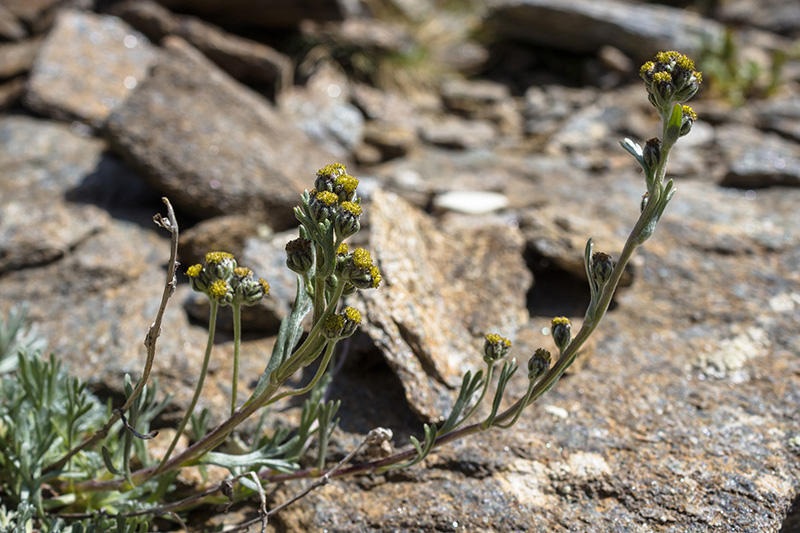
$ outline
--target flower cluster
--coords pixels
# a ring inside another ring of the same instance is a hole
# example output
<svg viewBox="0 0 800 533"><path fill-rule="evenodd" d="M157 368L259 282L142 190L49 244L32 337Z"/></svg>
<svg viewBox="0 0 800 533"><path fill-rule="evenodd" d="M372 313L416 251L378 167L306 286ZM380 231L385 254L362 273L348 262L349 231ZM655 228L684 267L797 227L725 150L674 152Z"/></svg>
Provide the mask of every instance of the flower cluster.
<svg viewBox="0 0 800 533"><path fill-rule="evenodd" d="M683 103L692 98L698 90L702 79L702 73L696 70L693 61L686 56L675 51L667 51L657 53L655 60L646 62L640 69L640 76L644 79L651 103L659 110L670 110L675 103Z"/></svg>
<svg viewBox="0 0 800 533"><path fill-rule="evenodd" d="M248 268L238 266L236 260L233 255L227 252L215 251L206 254L204 264L196 264L189 267L186 272L193 290L204 293L213 301L223 306L228 305L254 305L269 293L270 286L263 278L255 279L252 271Z"/></svg>
<svg viewBox="0 0 800 533"><path fill-rule="evenodd" d="M329 221L333 224L339 242L351 236L360 230L360 218L362 210L356 191L359 181L347 173L344 165L337 163L327 165L317 172L314 188L308 194L309 217L317 224Z"/></svg>

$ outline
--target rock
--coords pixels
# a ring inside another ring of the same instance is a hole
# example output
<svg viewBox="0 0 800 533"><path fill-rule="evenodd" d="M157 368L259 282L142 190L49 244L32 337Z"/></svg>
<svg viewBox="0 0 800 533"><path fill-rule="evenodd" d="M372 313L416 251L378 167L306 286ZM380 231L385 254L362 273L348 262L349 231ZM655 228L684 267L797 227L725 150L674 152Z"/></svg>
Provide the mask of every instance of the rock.
<svg viewBox="0 0 800 533"><path fill-rule="evenodd" d="M54 27L45 40L34 64L25 99L26 105L38 111L63 120L79 119L95 126L101 126L113 110L118 108L145 77L155 57L147 39L117 18L65 10L58 15Z"/></svg>
<svg viewBox="0 0 800 533"><path fill-rule="evenodd" d="M185 42L174 37L165 40L166 47L150 77L108 121L106 134L114 150L121 154L155 188L171 198L174 204L200 218L231 214L246 213L278 230L294 225L293 207L298 203L299 195L318 169L335 159L331 154L316 146L300 131L280 117L270 105L231 79ZM181 150L169 150L165 147L181 147Z"/></svg>
<svg viewBox="0 0 800 533"><path fill-rule="evenodd" d="M209 19L222 26L245 26L261 28L294 28L304 19L321 21L332 20L341 20L358 14L361 10L359 3L354 0L314 0L310 2L296 2L292 0L268 0L254 3L250 0L160 0L161 4L174 11L194 14L204 18Z"/></svg>
<svg viewBox="0 0 800 533"><path fill-rule="evenodd" d="M35 26L37 21L45 14L50 11L64 0L4 0L3 5L3 9L9 12L21 22L29 26Z"/></svg>
<svg viewBox="0 0 800 533"><path fill-rule="evenodd" d="M649 60L657 52L663 50L680 50L690 56L699 52L710 42L721 42L724 28L718 23L688 11L662 6L633 4L615 0L608 0L601 4L591 0L494 0L486 17L487 25L505 39L516 39L533 44L580 54L594 54L602 46L612 46L639 62Z"/></svg>
<svg viewBox="0 0 800 533"><path fill-rule="evenodd" d="M174 33L178 24L178 17L158 3L151 0L125 0L113 5L110 10L110 14L119 17L142 33L153 43L160 43L163 38Z"/></svg>
<svg viewBox="0 0 800 533"><path fill-rule="evenodd" d="M414 45L413 39L405 29L398 24L377 19L363 18L355 18L337 22L318 23L311 20L304 20L300 26L301 32L306 39L324 45L342 48L346 50L357 50L361 53L370 54L396 54L401 55L410 53Z"/></svg>
<svg viewBox="0 0 800 533"><path fill-rule="evenodd" d="M2 5L0 5L0 37L6 40L15 41L21 40L28 36L28 33L18 19L15 14Z"/></svg>
<svg viewBox="0 0 800 533"><path fill-rule="evenodd" d="M515 135L522 132L522 119L512 98L508 87L498 83L486 80L469 81L461 79L450 79L442 84L441 91L443 102L448 109L474 119L487 120L493 122L501 133L508 135Z"/></svg>
<svg viewBox="0 0 800 533"><path fill-rule="evenodd" d="M418 144L419 140L415 130L399 124L394 124L377 121L370 121L365 124L364 133L364 142L374 147L378 150L380 157L383 161L404 156Z"/></svg>
<svg viewBox="0 0 800 533"><path fill-rule="evenodd" d="M790 94L788 97L780 97L772 98L756 103L752 107L756 118L755 121L759 128L777 133L783 137L794 140L796 143L800 143L800 102Z"/></svg>
<svg viewBox="0 0 800 533"><path fill-rule="evenodd" d="M15 43L0 44L0 79L10 78L29 71L31 68L41 45L41 39L36 38Z"/></svg>
<svg viewBox="0 0 800 533"><path fill-rule="evenodd" d="M16 105L21 99L25 90L26 81L25 77L21 76L2 83L0 83L0 109L5 109Z"/></svg>
<svg viewBox="0 0 800 533"><path fill-rule="evenodd" d="M175 33L189 42L230 75L245 84L273 95L292 85L293 69L292 61L285 55L268 46L249 39L242 38L193 17L179 17Z"/></svg>
<svg viewBox="0 0 800 533"><path fill-rule="evenodd" d="M383 284L378 290L360 291L358 299L366 317L364 331L381 350L391 369L399 377L412 410L425 420L436 420L446 415L454 387L459 386L463 372L481 363L482 340L479 335L495 331L511 338L526 314L519 288L530 284L530 274L522 263L519 235L507 226L491 225L446 233L437 230L426 216L394 195L375 191L369 211L370 221L370 249L383 277Z"/></svg>
<svg viewBox="0 0 800 533"><path fill-rule="evenodd" d="M286 120L300 128L320 146L331 152L339 159L349 159L353 151L363 140L364 118L360 111L349 102L350 97L349 82L339 68L330 63L326 63L318 68L309 79L305 87L293 87L285 91L278 100L280 109Z"/></svg>
<svg viewBox="0 0 800 533"><path fill-rule="evenodd" d="M774 134L762 133L754 128L740 125L718 127L717 143L724 155L727 171L719 184L724 186L755 189L777 185L800 186L800 146Z"/></svg>
<svg viewBox="0 0 800 533"><path fill-rule="evenodd" d="M742 25L753 26L778 34L794 38L800 37L800 5L794 2L783 0L768 0L764 2L758 2L751 0L733 0L717 5L714 11L714 17L724 23L729 25L738 26Z"/></svg>
<svg viewBox="0 0 800 533"><path fill-rule="evenodd" d="M265 237L270 235L271 229L254 218L247 215L225 215L205 220L186 230L182 231L179 244L179 256L182 263L187 266L203 262L206 254L212 251L226 251L240 258L246 242L250 237L261 236Z"/></svg>
<svg viewBox="0 0 800 533"><path fill-rule="evenodd" d="M150 0L130 0L114 6L112 12L127 21L155 42L160 42L166 35L176 35L184 39L201 51L204 55L237 80L272 95L291 84L293 69L290 59L272 48L258 42L235 35L195 17L174 15L160 5Z"/></svg>
<svg viewBox="0 0 800 533"><path fill-rule="evenodd" d="M445 115L441 116L426 116L421 123L420 136L425 142L448 148L465 149L481 148L490 144L495 140L497 133L492 124L484 120L469 120L453 115Z"/></svg>

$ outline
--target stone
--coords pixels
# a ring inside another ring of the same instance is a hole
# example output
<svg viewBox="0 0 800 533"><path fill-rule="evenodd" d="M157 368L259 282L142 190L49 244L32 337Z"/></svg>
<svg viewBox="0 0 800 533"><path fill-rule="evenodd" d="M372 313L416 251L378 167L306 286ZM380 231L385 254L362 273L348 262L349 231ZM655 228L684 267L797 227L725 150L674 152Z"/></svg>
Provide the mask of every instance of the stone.
<svg viewBox="0 0 800 533"><path fill-rule="evenodd" d="M381 160L387 160L404 156L420 142L415 129L399 124L386 123L381 121L370 121L365 123L364 134L364 142L376 148L379 152Z"/></svg>
<svg viewBox="0 0 800 533"><path fill-rule="evenodd" d="M783 0L768 0L764 2L758 2L751 0L732 0L716 6L713 13L715 18L726 24L737 26L742 25L751 26L770 31L770 32L794 38L800 37L800 5L794 2Z"/></svg>
<svg viewBox="0 0 800 533"><path fill-rule="evenodd" d="M41 39L34 38L29 40L14 43L0 44L0 79L10 78L29 71L31 68L41 45Z"/></svg>
<svg viewBox="0 0 800 533"><path fill-rule="evenodd" d="M317 68L304 87L291 87L279 96L278 102L280 110L288 122L295 124L320 146L331 152L337 158L346 160L350 158L354 149L362 142L364 134L364 116L350 101L349 82L339 67L328 62Z"/></svg>
<svg viewBox="0 0 800 533"><path fill-rule="evenodd" d="M250 0L161 0L160 3L171 10L178 12L191 13L206 19L213 20L221 26L247 26L261 28L294 28L303 20L308 19L320 21L341 20L359 14L362 8L356 0L314 0L307 2L297 2L293 0L269 0L257 2Z"/></svg>
<svg viewBox="0 0 800 533"><path fill-rule="evenodd" d="M754 189L778 185L800 187L800 146L777 135L758 131L754 128L742 125L731 125L717 128L717 142L725 158L727 170L720 182L722 186Z"/></svg>
<svg viewBox="0 0 800 533"><path fill-rule="evenodd" d="M29 80L25 103L32 109L63 120L79 119L97 127L103 124L111 112L119 107L130 95L133 89L146 77L155 57L147 39L117 18L68 10L63 10L57 17L54 27L45 40L37 57Z"/></svg>
<svg viewBox="0 0 800 533"><path fill-rule="evenodd" d="M352 18L337 22L329 22L321 23L306 19L300 26L301 32L306 39L326 45L358 50L362 53L369 54L396 54L401 55L410 53L414 45L412 37L401 25L377 19L365 18Z"/></svg>
<svg viewBox="0 0 800 533"><path fill-rule="evenodd" d="M169 197L174 204L199 218L246 213L278 230L294 225L293 207L298 204L301 192L315 176L316 170L336 159L333 155L316 145L293 124L287 122L268 103L237 83L182 40L171 36L150 77L109 120L105 132L113 149L124 157L153 187ZM165 150L170 146L180 146L181 150Z"/></svg>
<svg viewBox="0 0 800 533"><path fill-rule="evenodd" d="M175 32L178 21L178 17L158 3L151 0L126 0L113 5L110 10L110 14L119 17L138 30L154 43L160 43L163 38Z"/></svg>
<svg viewBox="0 0 800 533"><path fill-rule="evenodd" d="M0 83L0 109L4 109L12 107L20 102L25 91L26 81L25 77L21 76L8 81Z"/></svg>
<svg viewBox="0 0 800 533"><path fill-rule="evenodd" d="M492 124L484 120L469 120L453 115L444 115L442 116L428 116L423 118L420 129L420 136L422 140L431 144L448 148L463 149L471 149L483 147L493 143L498 134Z"/></svg>
<svg viewBox="0 0 800 533"><path fill-rule="evenodd" d="M474 119L488 120L495 124L500 132L507 135L519 134L522 130L522 118L507 86L499 83L486 80L466 80L456 78L444 81L440 89L444 105L452 111Z"/></svg>
<svg viewBox="0 0 800 533"><path fill-rule="evenodd" d="M234 78L270 95L276 94L285 87L291 85L293 70L291 60L274 49L259 42L241 37L195 17L176 15L151 0L130 0L113 6L112 13L124 19L154 41L159 42L168 35L176 35L184 39L202 52L207 57Z"/></svg>
<svg viewBox="0 0 800 533"><path fill-rule="evenodd" d="M402 384L411 409L423 419L435 421L446 415L455 388L460 384L462 373L481 363L483 341L479 336L493 331L511 338L527 313L518 288L530 285L531 276L522 262L520 235L509 227L496 224L448 233L438 230L425 215L394 195L375 191L368 209L370 220L370 250L384 280L379 290L359 291L359 304L366 319L362 329L381 351L385 359Z"/></svg>
<svg viewBox="0 0 800 533"><path fill-rule="evenodd" d="M617 0L610 0L600 3L590 0L496 0L491 3L485 18L488 26L506 39L517 39L531 44L553 48L580 54L594 54L602 46L613 46L639 63L650 59L660 50L679 50L689 55L695 55L711 42L721 42L723 28L719 23L685 10L663 6L627 3Z"/></svg>
<svg viewBox="0 0 800 533"><path fill-rule="evenodd" d="M2 5L0 5L0 35L4 39L12 41L18 41L23 39L29 35L25 28L17 18L15 14Z"/></svg>
<svg viewBox="0 0 800 533"><path fill-rule="evenodd" d="M271 229L251 216L241 214L214 217L203 221L181 232L179 246L179 256L182 263L186 266L203 262L206 254L212 251L225 251L239 258L248 239L257 236L267 236L271 234Z"/></svg>

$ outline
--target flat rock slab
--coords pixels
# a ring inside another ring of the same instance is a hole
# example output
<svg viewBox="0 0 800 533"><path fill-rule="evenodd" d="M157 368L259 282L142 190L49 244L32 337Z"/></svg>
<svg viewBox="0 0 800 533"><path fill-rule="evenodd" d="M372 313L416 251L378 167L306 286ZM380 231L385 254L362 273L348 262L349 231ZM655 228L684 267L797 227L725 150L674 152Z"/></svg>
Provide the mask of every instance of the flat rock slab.
<svg viewBox="0 0 800 533"><path fill-rule="evenodd" d="M165 40L166 47L150 77L109 120L106 131L111 144L153 187L168 196L175 205L201 218L227 214L246 213L277 228L286 228L294 224L292 208L299 203L299 195L315 176L316 170L335 160L331 154L313 144L307 136L278 115L268 103L231 78L183 40L172 37Z"/></svg>
<svg viewBox="0 0 800 533"><path fill-rule="evenodd" d="M639 61L649 60L659 50L679 50L690 55L701 50L706 41L719 42L724 30L720 24L685 10L663 6L641 5L612 0L600 2L593 0L497 0L491 4L487 20L500 36L576 53L595 53L602 46L612 46Z"/></svg>
<svg viewBox="0 0 800 533"><path fill-rule="evenodd" d="M155 53L144 36L118 18L68 10L64 10L58 16L36 59L28 85L28 92L25 99L26 104L33 109L57 118L69 120L75 118L99 127L112 111L121 105L131 92L145 77L155 58Z"/></svg>
<svg viewBox="0 0 800 533"><path fill-rule="evenodd" d="M521 259L522 237L516 230L499 224L467 228L461 227L450 233L437 229L429 217L398 197L378 190L374 193L369 211L370 223L370 249L384 279L380 289L360 292L367 318L363 329L382 351L385 359L402 383L411 409L426 420L437 420L448 413L453 397L453 388L460 385L462 373L481 364L483 340L480 335L493 332L512 338L520 324L526 320L525 294L533 279Z"/></svg>

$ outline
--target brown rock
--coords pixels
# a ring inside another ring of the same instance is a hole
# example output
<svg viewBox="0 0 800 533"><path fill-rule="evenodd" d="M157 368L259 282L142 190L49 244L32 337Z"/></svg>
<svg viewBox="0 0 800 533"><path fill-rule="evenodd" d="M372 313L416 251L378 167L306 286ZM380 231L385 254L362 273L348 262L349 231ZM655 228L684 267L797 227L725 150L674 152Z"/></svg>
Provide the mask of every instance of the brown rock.
<svg viewBox="0 0 800 533"><path fill-rule="evenodd" d="M458 385L464 372L479 367L482 362L482 339L478 336L492 331L511 337L526 316L524 295L531 278L521 259L520 236L506 226L496 225L466 230L462 228L446 233L437 230L426 216L396 196L375 191L370 208L370 247L384 280L380 289L360 292L366 314L364 330L381 350L389 365L401 380L411 409L426 420L437 420L447 414L452 398L452 389Z"/></svg>
<svg viewBox="0 0 800 533"><path fill-rule="evenodd" d="M315 0L300 2L293 0L267 0L256 2L249 0L160 0L162 4L174 11L194 14L222 25L234 25L267 28L280 28L295 27L304 19L323 21L328 20L341 20L358 13L361 9L358 3L351 0Z"/></svg>
<svg viewBox="0 0 800 533"><path fill-rule="evenodd" d="M335 160L331 154L313 144L302 132L279 116L268 103L234 81L183 40L172 37L165 40L166 47L150 77L109 121L106 133L114 149L121 154L156 188L170 197L176 205L202 218L227 214L245 213L278 229L294 225L292 209L297 203L300 194L317 169Z"/></svg>
<svg viewBox="0 0 800 533"><path fill-rule="evenodd" d="M16 43L0 44L0 79L13 77L30 70L41 45L41 39L36 38Z"/></svg>

